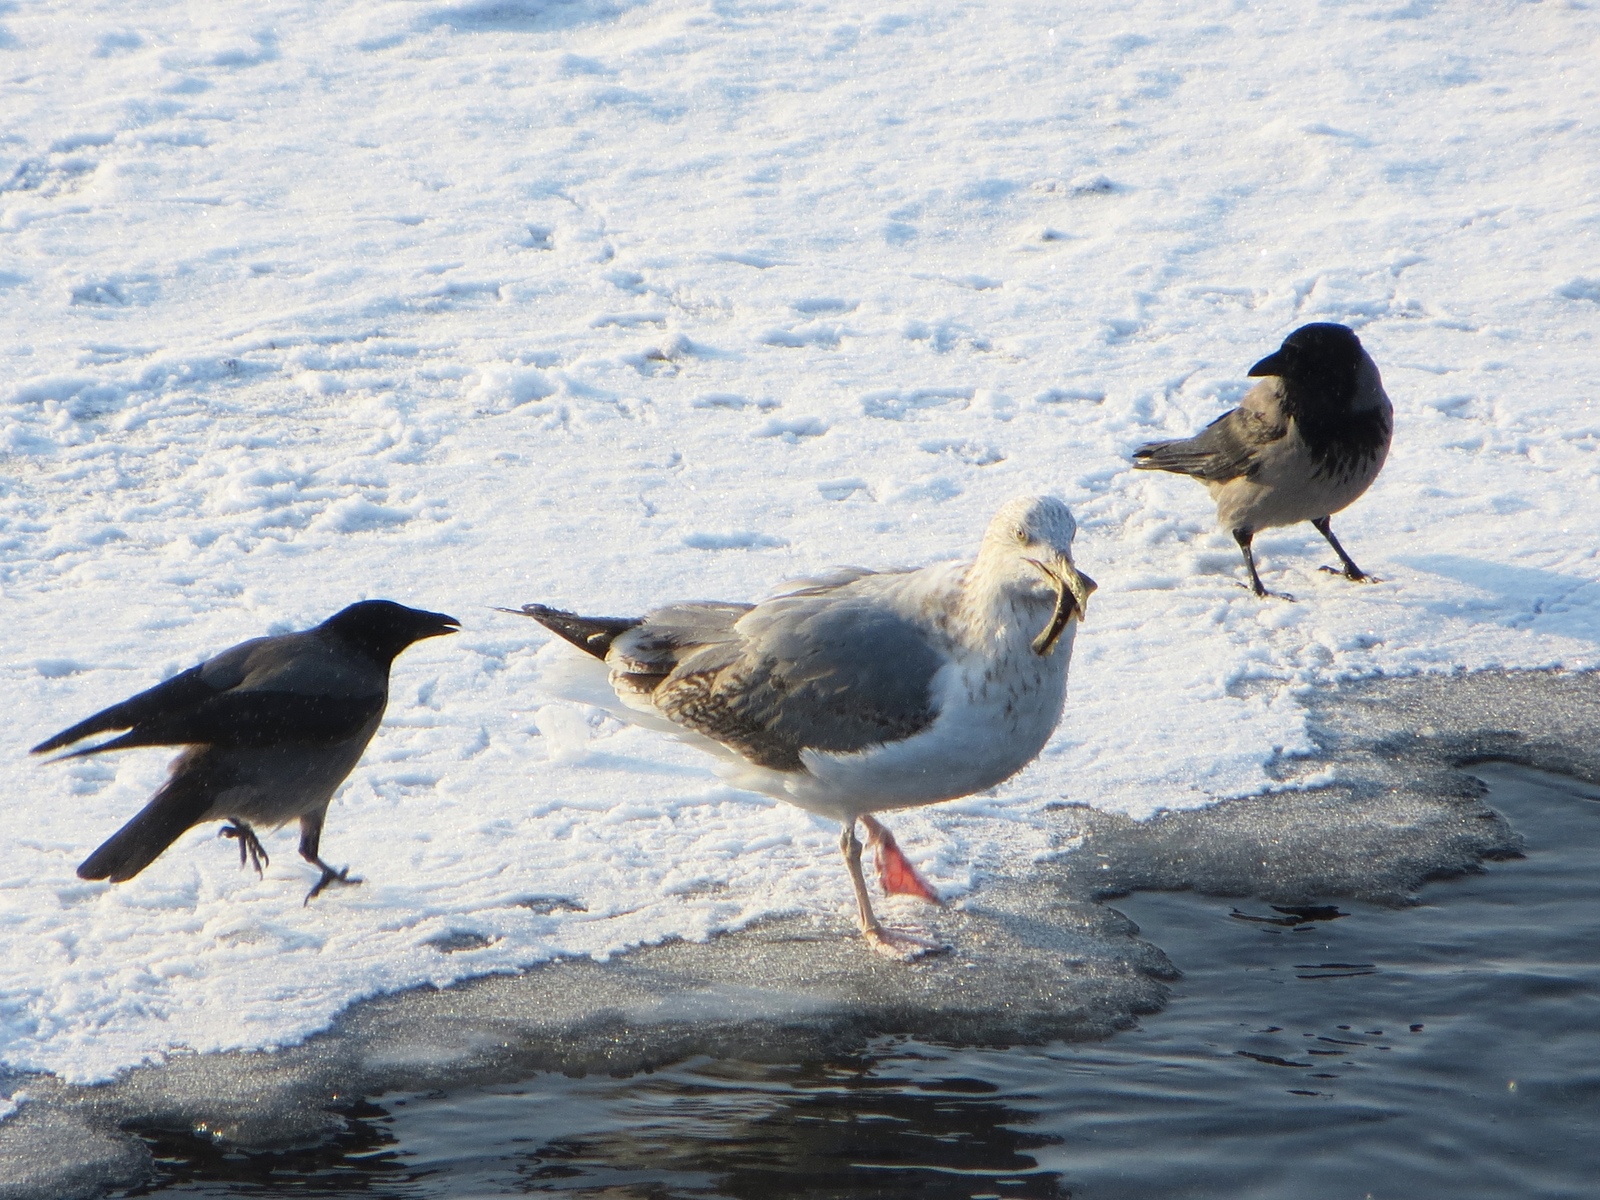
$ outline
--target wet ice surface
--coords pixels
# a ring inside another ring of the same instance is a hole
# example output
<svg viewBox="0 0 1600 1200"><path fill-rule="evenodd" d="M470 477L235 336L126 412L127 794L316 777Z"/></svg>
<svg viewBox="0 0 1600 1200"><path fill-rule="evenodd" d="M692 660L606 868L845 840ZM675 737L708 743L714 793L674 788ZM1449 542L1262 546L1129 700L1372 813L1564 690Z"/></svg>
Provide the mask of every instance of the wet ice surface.
<svg viewBox="0 0 1600 1200"><path fill-rule="evenodd" d="M1247 1195L1520 1197L1590 1195L1600 1156L1592 1131L1600 1109L1600 833L1600 787L1494 763L1473 768L1491 787L1489 801L1525 839L1527 857L1425 888L1419 905L1399 909L1349 901L1294 909L1175 893L1143 893L1116 903L1184 969L1167 1010L1104 1042L1000 1050L883 1039L861 1053L779 1064L704 1057L631 1079L550 1075L429 1095L390 1095L361 1110L334 1145L294 1154L228 1155L194 1136L149 1135L159 1159L153 1195L253 1195L293 1186L297 1195L421 1197L526 1193L625 1196L801 1196L1234 1197Z"/></svg>
<svg viewBox="0 0 1600 1200"><path fill-rule="evenodd" d="M1551 1000L1532 981L1522 999L1500 999L1506 954L1543 954L1538 935L1581 954L1592 944L1585 905L1565 903L1534 869L1551 862L1562 887L1600 878L1576 858L1595 845L1600 809L1570 798L1526 804L1502 821L1461 763L1497 756L1600 779L1600 719L1595 676L1542 673L1376 681L1309 698L1327 782L1138 823L1083 807L1051 812L1056 850L1019 875L995 877L929 922L957 953L906 969L864 952L843 925L796 917L702 943L669 943L600 963L587 960L373 999L351 1007L330 1032L276 1053L186 1055L88 1089L37 1076L9 1081L28 1098L0 1132L0 1194L61 1197L151 1179L152 1153L201 1158L223 1172L310 1163L347 1175L389 1135L360 1116L369 1097L442 1089L449 1097L433 1114L484 1132L459 1170L501 1170L491 1116L460 1117L519 1089L548 1100L572 1138L601 1137L610 1121L634 1129L636 1103L677 1111L672 1094L732 1072L762 1081L732 1104L835 1103L853 1072L873 1096L919 1094L951 1073L990 1081L1022 1117L972 1115L977 1127L1027 1125L1079 1146L1072 1122L1100 1130L1120 1088L1153 1106L1108 1123L1137 1144L1139 1121L1192 1120L1201 1149L1224 1128L1246 1141L1315 1101L1321 1115L1282 1134L1317 1141L1324 1117L1352 1127L1439 1105L1412 1082L1383 1098L1359 1092L1373 1061L1420 1050L1377 1050L1370 1029L1427 1051L1446 1085L1464 1069L1502 1070L1473 1043L1474 1025L1509 1053L1517 1043L1496 1029L1505 1004L1516 1014ZM1449 1020L1421 994L1388 996L1418 978L1435 985L1443 961L1469 971ZM1424 881L1517 853L1523 835L1538 853L1460 882L1431 884L1420 909L1403 904ZM669 1173L700 1171L695 1129L677 1128ZM1096 896L1168 886L1232 899L1148 895L1102 903ZM1574 1087L1585 1078L1584 1053L1564 1050L1554 1061ZM1581 811L1571 829L1540 832L1540 811ZM882 1046L882 1038L918 1038L933 1065ZM1053 1051L933 1050L932 1045L1057 1045ZM1257 1013L1237 990L1263 980L1277 987ZM1451 901L1495 885L1483 916ZM1580 1029L1600 1021L1561 985ZM1349 916L1277 924L1331 905ZM540 1117L526 1116L527 1130L504 1135L540 1142ZM1200 1005L1197 1032L1183 1033L1185 1003ZM1211 972L1221 973L1216 1010L1206 1009ZM1532 1097L1554 1086L1524 1069ZM1354 1031L1357 1048L1316 1041ZM1099 1041L1144 1015L1145 1029ZM610 1078L666 1066L634 1083ZM1555 1025L1527 1024L1539 1042ZM1159 1013L1176 979L1178 1003ZM577 1084L545 1071L589 1074ZM1453 932L1428 932L1432 913ZM860 1158L850 1147L815 1154ZM1069 1083L1063 1070L1100 1079ZM1231 908L1266 921L1233 920Z"/></svg>
<svg viewBox="0 0 1600 1200"><path fill-rule="evenodd" d="M1527 839L1528 859L1493 865L1486 874L1429 886L1419 907L1398 910L1348 902L1286 914L1265 904L1146 894L1117 903L1185 967L1168 1011L1103 1044L1003 1051L894 1043L804 1066L703 1059L628 1080L554 1077L456 1090L442 1097L390 1096L355 1122L332 1150L231 1159L195 1138L154 1138L163 1181L209 1195L302 1181L331 1194L434 1195L623 1187L687 1194L811 1194L823 1186L862 1194L913 1186L932 1195L1058 1195L1239 1194L1237 1188L1294 1186L1298 1195L1419 1194L1419 1187L1456 1195L1579 1195L1597 1157L1583 1131L1595 1117L1597 1041L1594 901L1600 878L1600 790L1511 767L1473 768L1492 783L1491 801Z"/></svg>

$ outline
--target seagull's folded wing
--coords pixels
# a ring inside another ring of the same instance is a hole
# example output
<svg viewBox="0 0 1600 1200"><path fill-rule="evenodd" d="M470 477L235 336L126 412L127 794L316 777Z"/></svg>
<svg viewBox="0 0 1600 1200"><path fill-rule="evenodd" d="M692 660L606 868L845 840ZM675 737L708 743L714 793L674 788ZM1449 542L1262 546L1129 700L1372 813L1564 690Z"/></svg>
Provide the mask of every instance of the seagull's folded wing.
<svg viewBox="0 0 1600 1200"><path fill-rule="evenodd" d="M736 613L744 606L678 606L647 617L645 624L617 639L612 679L648 692L653 706L676 723L732 748L752 763L778 770L801 771L803 749L848 753L908 737L928 727L935 717L931 684L945 660L917 625L874 597L840 590L784 596Z"/></svg>

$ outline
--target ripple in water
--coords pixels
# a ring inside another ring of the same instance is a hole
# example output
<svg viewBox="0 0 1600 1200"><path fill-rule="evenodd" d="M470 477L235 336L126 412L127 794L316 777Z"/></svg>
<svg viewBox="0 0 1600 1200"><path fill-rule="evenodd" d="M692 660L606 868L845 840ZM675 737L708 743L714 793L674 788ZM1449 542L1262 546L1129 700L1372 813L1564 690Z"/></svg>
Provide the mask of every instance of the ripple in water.
<svg viewBox="0 0 1600 1200"><path fill-rule="evenodd" d="M1116 902L1185 972L1166 1011L1103 1043L1002 1049L882 1042L860 1057L782 1066L701 1059L627 1079L540 1076L516 1085L384 1098L355 1112L342 1140L314 1150L276 1154L227 1152L193 1137L148 1134L160 1170L154 1182L126 1195L368 1197L555 1195L567 1197L1197 1197L1514 1197L1591 1195L1600 1172L1600 903L1600 791L1562 777L1488 764L1472 770L1492 787L1490 801L1526 839L1527 858L1426 887L1418 906L1397 910L1346 902L1289 908L1176 893L1145 893Z"/></svg>

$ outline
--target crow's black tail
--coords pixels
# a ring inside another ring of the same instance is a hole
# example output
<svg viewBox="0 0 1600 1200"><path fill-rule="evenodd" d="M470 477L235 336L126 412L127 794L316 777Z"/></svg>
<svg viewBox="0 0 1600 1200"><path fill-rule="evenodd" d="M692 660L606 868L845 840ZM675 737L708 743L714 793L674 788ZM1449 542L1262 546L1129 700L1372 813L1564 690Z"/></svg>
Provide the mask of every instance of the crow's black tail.
<svg viewBox="0 0 1600 1200"><path fill-rule="evenodd" d="M95 851L77 869L78 877L88 880L108 879L114 883L133 878L158 857L174 840L204 817L214 801L218 782L197 758L201 752L190 751L174 763L172 775L141 811Z"/></svg>
<svg viewBox="0 0 1600 1200"><path fill-rule="evenodd" d="M1197 438L1171 441L1148 443L1135 449L1132 454L1135 469L1158 470L1204 478L1213 465L1216 455L1211 448L1197 443Z"/></svg>
<svg viewBox="0 0 1600 1200"><path fill-rule="evenodd" d="M606 658L614 640L623 633L644 623L640 618L583 617L571 612L552 608L541 604L527 604L518 609L501 608L497 610L533 618L570 643L601 660Z"/></svg>

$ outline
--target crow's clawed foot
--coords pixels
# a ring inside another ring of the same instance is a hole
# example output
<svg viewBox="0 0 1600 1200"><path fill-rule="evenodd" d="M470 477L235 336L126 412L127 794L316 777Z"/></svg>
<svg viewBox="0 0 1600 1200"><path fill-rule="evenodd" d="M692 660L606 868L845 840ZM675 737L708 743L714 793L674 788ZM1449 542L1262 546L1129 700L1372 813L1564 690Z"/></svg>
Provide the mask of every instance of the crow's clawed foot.
<svg viewBox="0 0 1600 1200"><path fill-rule="evenodd" d="M349 866L336 871L329 867L323 865L323 874L306 896L302 906L306 906L328 886L334 884L345 886L352 886L359 885L364 881L359 878L353 878L348 876Z"/></svg>
<svg viewBox="0 0 1600 1200"><path fill-rule="evenodd" d="M947 953L954 949L950 944L926 938L904 931L879 925L862 930L863 936L869 946L878 953L899 962L911 962L923 957Z"/></svg>
<svg viewBox="0 0 1600 1200"><path fill-rule="evenodd" d="M265 866L270 865L270 858L252 828L246 823L236 818L232 818L219 832L219 837L239 840L240 866L245 868L247 861L255 869L259 877L263 876Z"/></svg>
<svg viewBox="0 0 1600 1200"><path fill-rule="evenodd" d="M1383 582L1380 578L1362 571L1358 568L1344 568L1325 565L1319 567L1320 571L1329 574L1341 576L1350 582L1367 583L1379 583Z"/></svg>
<svg viewBox="0 0 1600 1200"><path fill-rule="evenodd" d="M1253 592L1259 599L1266 599L1270 598L1292 603L1296 602L1296 598L1291 594L1283 592L1274 592L1262 587L1254 587L1248 583L1240 582L1236 585Z"/></svg>

